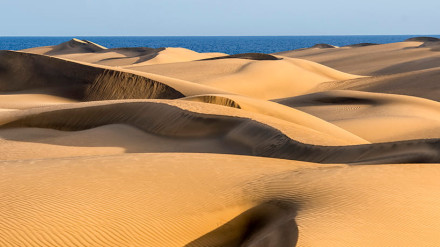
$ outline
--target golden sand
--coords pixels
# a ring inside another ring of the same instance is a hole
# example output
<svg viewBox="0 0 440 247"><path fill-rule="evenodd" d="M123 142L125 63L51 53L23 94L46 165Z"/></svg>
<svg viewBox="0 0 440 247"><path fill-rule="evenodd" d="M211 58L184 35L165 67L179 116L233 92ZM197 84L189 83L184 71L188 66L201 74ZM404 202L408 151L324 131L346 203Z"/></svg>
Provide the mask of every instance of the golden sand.
<svg viewBox="0 0 440 247"><path fill-rule="evenodd" d="M440 83L440 57L437 43L417 40L383 45L362 44L344 47L320 45L311 48L272 54L245 54L229 56L219 53L199 53L181 48L124 48L108 49L92 42L75 39L57 46L33 48L21 51L0 51L0 246L333 246L440 246Z"/></svg>

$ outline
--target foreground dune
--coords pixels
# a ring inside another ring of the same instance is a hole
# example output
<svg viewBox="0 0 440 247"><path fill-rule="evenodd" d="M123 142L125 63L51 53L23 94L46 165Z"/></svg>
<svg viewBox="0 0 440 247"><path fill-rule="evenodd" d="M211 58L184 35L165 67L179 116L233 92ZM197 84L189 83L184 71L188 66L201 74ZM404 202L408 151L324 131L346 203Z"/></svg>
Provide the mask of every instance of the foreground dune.
<svg viewBox="0 0 440 247"><path fill-rule="evenodd" d="M21 51L0 51L0 229L0 246L318 246L438 246L440 223L440 126L439 41L433 38L421 37L394 44L360 44L338 47L327 44L318 44L310 48L273 54L248 53L244 54L199 53L181 48L107 48L89 41L75 39L55 46L33 48Z"/></svg>
<svg viewBox="0 0 440 247"><path fill-rule="evenodd" d="M27 161L5 161L0 164L2 170L1 211L3 229L0 234L4 246L14 246L26 244L49 246L184 246L269 246L401 246L428 246L439 241L437 232L440 226L440 215L438 209L439 185L439 170L437 166L428 164L365 166L328 165L241 156L210 154L128 154L124 155Z"/></svg>

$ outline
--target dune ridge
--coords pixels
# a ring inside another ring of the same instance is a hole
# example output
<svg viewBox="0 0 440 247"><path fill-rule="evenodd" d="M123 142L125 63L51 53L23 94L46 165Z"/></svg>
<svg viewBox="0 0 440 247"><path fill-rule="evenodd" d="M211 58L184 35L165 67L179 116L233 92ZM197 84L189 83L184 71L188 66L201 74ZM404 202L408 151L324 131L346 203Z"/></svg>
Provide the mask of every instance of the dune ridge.
<svg viewBox="0 0 440 247"><path fill-rule="evenodd" d="M308 49L280 52L272 55L287 57L304 59L316 62L344 72L358 75L371 76L389 75L438 67L439 66L440 54L428 47L420 47L426 42L422 41L407 41L395 43L356 47L342 47L335 49Z"/></svg>
<svg viewBox="0 0 440 247"><path fill-rule="evenodd" d="M123 103L119 102L114 104L102 104L81 108L74 108L36 113L32 110L23 116L18 115L2 124L1 128L13 128L26 127L49 128L72 131L88 129L108 124L128 124L150 133L171 137L192 137L223 136L226 141L238 146L242 146L249 150L254 156L271 157L323 163L440 163L440 139L421 140L337 147L312 145L299 142L290 138L278 130L265 124L253 120L236 117L209 115L179 110L177 107L155 102L131 102ZM154 119L147 116L154 115ZM100 116L95 118L90 116Z"/></svg>
<svg viewBox="0 0 440 247"><path fill-rule="evenodd" d="M183 97L183 95L168 85L137 75L120 71L114 71L104 68L96 67L51 57L26 53L4 51L0 53L0 66L2 73L0 73L0 91L6 92L10 92L41 88L46 90L49 88L61 89L52 91L53 93L79 100L91 100L135 98L176 98Z"/></svg>
<svg viewBox="0 0 440 247"><path fill-rule="evenodd" d="M133 47L108 49L92 42L75 39L55 46L33 48L20 51L0 51L0 246L232 246L298 246L360 247L381 246L439 246L440 212L440 136L439 47L437 39L419 37L402 42L387 44L360 44L341 47L326 45L272 54L249 53L232 55L217 53L201 53L178 47L159 48Z"/></svg>
<svg viewBox="0 0 440 247"><path fill-rule="evenodd" d="M204 59L221 56L225 56L228 54L220 53L199 53L185 48L165 47L160 48L138 47L112 48L106 48L90 41L85 40L74 39L55 46L40 47L21 50L23 52L42 55L46 55L78 61L96 64L121 67L122 66L140 64L144 65L149 64L153 64L170 63L190 61Z"/></svg>

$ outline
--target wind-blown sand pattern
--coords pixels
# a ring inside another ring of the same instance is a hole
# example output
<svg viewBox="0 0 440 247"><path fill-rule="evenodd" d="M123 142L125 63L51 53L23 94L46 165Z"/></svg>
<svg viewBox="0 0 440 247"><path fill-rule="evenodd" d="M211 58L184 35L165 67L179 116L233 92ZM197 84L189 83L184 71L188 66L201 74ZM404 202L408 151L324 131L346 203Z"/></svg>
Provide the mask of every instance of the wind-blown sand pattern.
<svg viewBox="0 0 440 247"><path fill-rule="evenodd" d="M21 51L0 51L0 246L311 246L440 246L440 57L438 40L421 37L395 44L356 44L342 47L320 44L309 48L272 54L243 54L199 53L181 48L107 48L91 42L75 39L57 46L33 48Z"/></svg>

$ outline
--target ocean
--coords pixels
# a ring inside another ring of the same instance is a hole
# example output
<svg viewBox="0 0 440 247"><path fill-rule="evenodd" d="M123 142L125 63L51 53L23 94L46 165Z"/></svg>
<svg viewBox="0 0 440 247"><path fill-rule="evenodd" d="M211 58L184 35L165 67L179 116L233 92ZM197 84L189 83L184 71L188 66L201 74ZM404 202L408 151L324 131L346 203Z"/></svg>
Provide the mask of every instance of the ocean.
<svg viewBox="0 0 440 247"><path fill-rule="evenodd" d="M367 36L208 36L204 37L196 36L169 36L165 37L133 36L126 36L106 37L102 36L84 37L79 36L71 37L0 37L0 50L19 50L33 47L55 45L69 40L73 38L86 39L104 46L108 48L125 47L150 47L154 48L165 47L184 47L199 52L221 52L229 54L234 54L255 52L264 53L271 53L296 49L310 47L318 43L324 43L339 46L361 43L389 43L403 41L408 38L427 35L369 35ZM430 35L428 36L440 38L440 35Z"/></svg>

